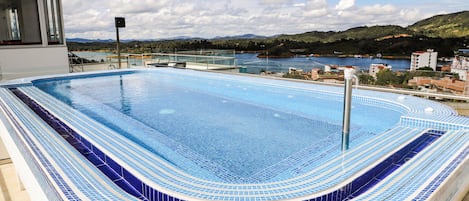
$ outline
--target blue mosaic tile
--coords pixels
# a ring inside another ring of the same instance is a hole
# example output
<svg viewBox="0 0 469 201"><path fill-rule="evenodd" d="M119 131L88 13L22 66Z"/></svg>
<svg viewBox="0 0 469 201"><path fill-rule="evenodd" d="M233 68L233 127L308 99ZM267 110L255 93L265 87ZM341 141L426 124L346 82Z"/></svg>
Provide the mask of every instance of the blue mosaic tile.
<svg viewBox="0 0 469 201"><path fill-rule="evenodd" d="M125 169L123 169L122 173L122 177L127 181L137 190L142 193L143 186L143 182L137 178L132 174Z"/></svg>
<svg viewBox="0 0 469 201"><path fill-rule="evenodd" d="M466 157L469 156L469 147L468 147L463 151L454 159L451 162L444 170L444 171L440 172L437 177L430 182L413 200L426 200L436 189L449 175Z"/></svg>
<svg viewBox="0 0 469 201"><path fill-rule="evenodd" d="M436 137L431 137L432 133L429 132L422 134L422 135L393 154L386 159L380 164L376 166L352 181L351 183L345 186L340 189L326 195L314 199L327 200L347 200L357 196L365 192L372 187L378 183L388 175L390 174L400 166L416 155L415 148L422 148L418 145L424 144L428 145L432 142L438 138ZM421 143L423 142L431 142L429 143ZM388 164L387 168L385 164Z"/></svg>
<svg viewBox="0 0 469 201"><path fill-rule="evenodd" d="M121 179L113 182L128 193L138 198L142 196L141 192L140 192L137 190L125 180L123 179Z"/></svg>
<svg viewBox="0 0 469 201"><path fill-rule="evenodd" d="M98 166L97 168L106 175L109 179L113 181L118 180L122 179L121 178L121 176L108 166Z"/></svg>
<svg viewBox="0 0 469 201"><path fill-rule="evenodd" d="M127 171L122 168L119 164L107 156L88 141L82 138L78 142L78 138L68 138L72 136L77 136L77 134L70 135L67 133L74 133L74 131L60 121L36 103L21 92L16 89L15 94L36 112L63 137L69 142L81 153L93 164L111 180L126 192L142 200L151 200L142 195L142 187L143 183ZM163 200L174 200L174 197L164 194ZM104 157L106 165L103 162L102 157ZM92 150L96 151L98 155L91 151Z"/></svg>
<svg viewBox="0 0 469 201"><path fill-rule="evenodd" d="M57 171L50 163L46 157L42 154L34 143L26 133L21 126L17 125L16 125L20 130L23 138L24 138L29 145L36 156L39 157L40 162L44 164L44 166L48 172L49 175L53 178L54 182L60 186L60 190L65 194L68 196L66 197L71 199L69 200L80 200L78 196L73 191L67 183L66 185L66 183L62 177ZM13 93L14 94L21 99L27 99L27 96L18 91L16 88L12 88L14 89L10 89ZM31 103L30 101L26 101L25 104ZM38 163L35 167L39 167ZM18 122L14 122L15 124Z"/></svg>

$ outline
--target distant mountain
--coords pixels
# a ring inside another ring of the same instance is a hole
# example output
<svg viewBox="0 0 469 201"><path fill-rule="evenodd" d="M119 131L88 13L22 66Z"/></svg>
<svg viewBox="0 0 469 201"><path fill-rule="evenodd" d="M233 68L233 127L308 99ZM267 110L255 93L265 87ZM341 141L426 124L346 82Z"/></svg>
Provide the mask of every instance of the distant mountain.
<svg viewBox="0 0 469 201"><path fill-rule="evenodd" d="M66 41L68 42L85 43L113 43L117 41L114 39L93 39L75 38L67 38ZM120 41L124 43L126 43L136 41L155 41L151 39L141 39L137 40L133 39L124 39ZM177 40L179 40L178 38Z"/></svg>
<svg viewBox="0 0 469 201"><path fill-rule="evenodd" d="M174 36L176 37L172 37L166 38L156 39L155 41L173 40L197 40L204 39L199 37L183 36Z"/></svg>
<svg viewBox="0 0 469 201"><path fill-rule="evenodd" d="M115 42L115 40L109 39L102 40L100 39L92 39L76 38L67 38L66 41L69 42L86 43L92 43L97 42L106 43Z"/></svg>
<svg viewBox="0 0 469 201"><path fill-rule="evenodd" d="M124 43L130 42L137 41L145 42L152 41L177 40L202 40L203 38L192 37L188 36L178 36L169 38L161 39L124 39L120 41ZM117 40L113 39L93 39L75 38L67 38L66 40L67 42L86 43L113 43Z"/></svg>
<svg viewBox="0 0 469 201"><path fill-rule="evenodd" d="M268 38L267 36L263 36L251 34L245 34L243 35L230 36L220 37L216 37L212 39L215 40L225 40L242 39L263 39Z"/></svg>
<svg viewBox="0 0 469 201"><path fill-rule="evenodd" d="M458 37L469 37L469 11L464 11L445 15L439 15L428 18L420 21L408 27L408 29L413 31L419 34L424 35L430 37L439 37L443 38Z"/></svg>

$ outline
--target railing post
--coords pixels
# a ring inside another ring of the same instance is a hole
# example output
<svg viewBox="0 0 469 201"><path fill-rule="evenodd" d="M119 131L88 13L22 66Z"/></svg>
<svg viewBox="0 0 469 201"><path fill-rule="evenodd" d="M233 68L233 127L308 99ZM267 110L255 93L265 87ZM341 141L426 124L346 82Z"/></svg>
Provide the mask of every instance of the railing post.
<svg viewBox="0 0 469 201"><path fill-rule="evenodd" d="M354 75L354 69L352 68L346 68L344 71L344 79L345 83L344 94L344 107L343 114L342 145L342 152L346 152L349 148L349 144L350 122L351 111L352 91L352 83Z"/></svg>

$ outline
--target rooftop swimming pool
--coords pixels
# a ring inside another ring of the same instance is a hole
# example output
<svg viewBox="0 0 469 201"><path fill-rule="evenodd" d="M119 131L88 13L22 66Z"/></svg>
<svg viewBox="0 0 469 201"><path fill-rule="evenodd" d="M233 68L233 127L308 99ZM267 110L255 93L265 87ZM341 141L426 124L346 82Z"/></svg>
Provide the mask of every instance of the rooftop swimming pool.
<svg viewBox="0 0 469 201"><path fill-rule="evenodd" d="M288 168L296 166L291 161L287 167L281 162L289 157L293 157L305 148L317 148L317 155L323 150L339 145L341 136L342 104L340 94L321 94L307 89L265 84L260 82L221 78L212 75L165 72L160 71L152 73L134 73L91 78L56 80L34 81L33 85L122 135L187 172L199 177L212 180L238 183L274 180L278 173L260 174L268 169ZM357 103L353 109L352 135L361 136L367 138L384 131L398 123L401 113L384 107L366 105ZM203 170L208 168L208 172L198 170L201 165ZM175 158L171 155L182 155Z"/></svg>
<svg viewBox="0 0 469 201"><path fill-rule="evenodd" d="M452 109L437 103L410 96L357 89L353 91L350 150L344 153L340 152L342 127L343 87L338 87L255 77L165 68L145 70L133 70L36 79L17 85L7 85L0 92L2 110L12 123L12 128L20 137L11 136L12 140L27 147L36 147L37 151L27 148L50 184L57 190L56 195L73 199L83 197L98 199L186 200L319 200L324 199L337 200L369 198L384 199L415 197L418 192L421 198L430 197L428 181L440 175L436 169L447 166L457 166L467 161L469 120L456 114ZM406 174L413 181L407 191L398 190L409 184L402 183L401 188L386 185L406 180ZM379 188L390 188L389 192L380 192ZM425 167L407 169L407 166L418 167L423 163ZM57 188L56 182L68 184ZM54 164L45 169L44 163ZM433 186L443 183L440 178ZM51 179L50 174L58 175ZM92 185L84 185L85 181Z"/></svg>

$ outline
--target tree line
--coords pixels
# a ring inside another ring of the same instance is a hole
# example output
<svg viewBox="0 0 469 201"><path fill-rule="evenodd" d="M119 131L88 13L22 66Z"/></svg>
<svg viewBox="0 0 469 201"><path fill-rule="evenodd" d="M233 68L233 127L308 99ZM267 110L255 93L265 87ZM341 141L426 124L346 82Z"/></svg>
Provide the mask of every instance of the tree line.
<svg viewBox="0 0 469 201"><path fill-rule="evenodd" d="M293 55L300 54L307 55L312 54L333 55L339 52L343 54L352 55L358 54L363 55L375 55L379 53L385 56L410 56L412 52L429 49L433 49L438 52L440 57L450 57L454 56L454 51L469 45L468 38L431 38L423 36L415 36L413 37L390 38L385 40L367 39L343 39L332 42L309 42L286 39L246 39L208 40L204 39L182 40L150 41L133 41L121 43L120 47L122 52L133 53L153 53L164 52L169 53L177 51L208 49L227 49L241 51L269 52L269 56L284 55ZM66 42L70 51L101 51L116 52L116 44L111 42L94 42L88 43Z"/></svg>

